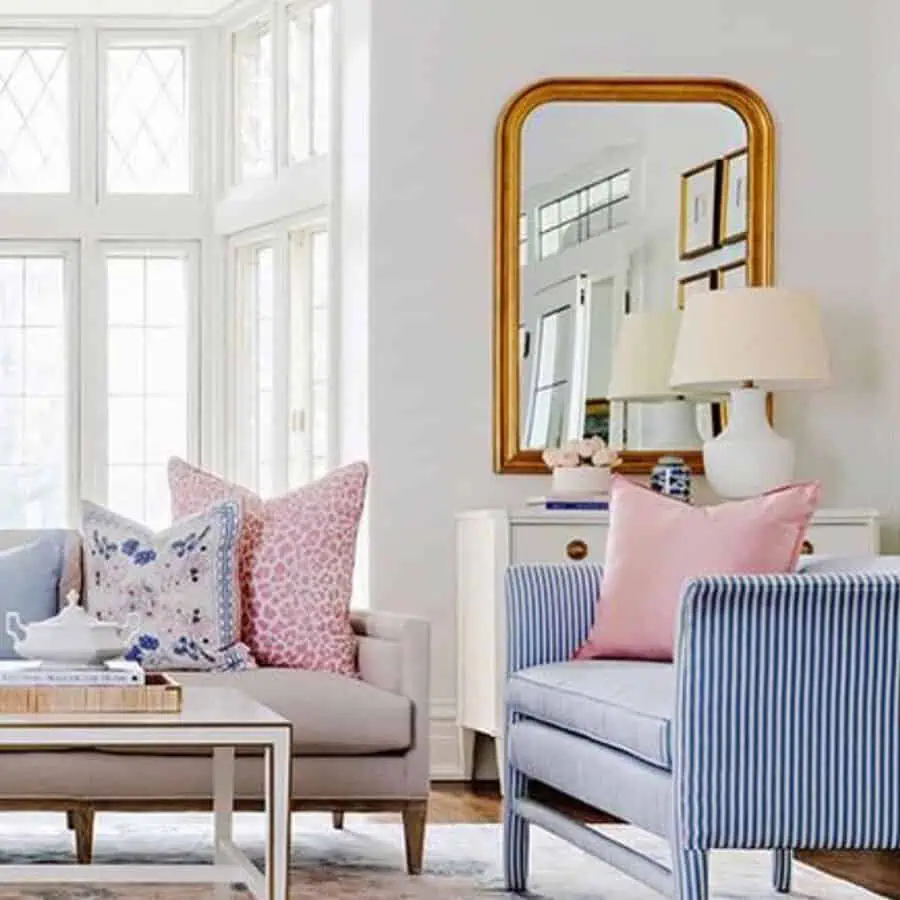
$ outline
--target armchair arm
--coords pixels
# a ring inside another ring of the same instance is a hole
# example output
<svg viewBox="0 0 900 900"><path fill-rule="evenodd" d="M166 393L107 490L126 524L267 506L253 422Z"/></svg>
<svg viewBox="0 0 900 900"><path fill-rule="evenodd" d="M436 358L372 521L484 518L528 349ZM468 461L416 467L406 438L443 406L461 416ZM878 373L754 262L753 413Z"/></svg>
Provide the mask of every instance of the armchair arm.
<svg viewBox="0 0 900 900"><path fill-rule="evenodd" d="M527 667L568 660L587 637L593 622L595 605L599 595L602 573L602 567L581 563L557 565L514 565L505 574L505 598L507 618L507 675Z"/></svg>
<svg viewBox="0 0 900 900"><path fill-rule="evenodd" d="M849 574L707 577L688 582L683 596L676 655L677 685L674 743L676 807L684 847L803 847L840 848L900 845L900 589L900 574L858 573Z"/></svg>
<svg viewBox="0 0 900 900"><path fill-rule="evenodd" d="M429 779L430 687L430 624L424 619L384 612L361 611L352 613L351 624L359 639L358 665L361 679L369 684L409 698L413 708L413 726L412 745L407 756L407 776L410 788L423 796L427 796Z"/></svg>

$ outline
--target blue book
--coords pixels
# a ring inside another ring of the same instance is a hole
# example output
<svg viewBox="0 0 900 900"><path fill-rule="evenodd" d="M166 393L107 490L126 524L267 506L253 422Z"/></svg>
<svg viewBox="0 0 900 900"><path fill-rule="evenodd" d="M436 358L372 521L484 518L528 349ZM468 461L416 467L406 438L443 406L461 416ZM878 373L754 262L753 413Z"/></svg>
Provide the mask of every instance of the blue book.
<svg viewBox="0 0 900 900"><path fill-rule="evenodd" d="M609 509L609 502L605 500L562 500L556 499L545 501L545 509L550 510L576 510L605 511Z"/></svg>

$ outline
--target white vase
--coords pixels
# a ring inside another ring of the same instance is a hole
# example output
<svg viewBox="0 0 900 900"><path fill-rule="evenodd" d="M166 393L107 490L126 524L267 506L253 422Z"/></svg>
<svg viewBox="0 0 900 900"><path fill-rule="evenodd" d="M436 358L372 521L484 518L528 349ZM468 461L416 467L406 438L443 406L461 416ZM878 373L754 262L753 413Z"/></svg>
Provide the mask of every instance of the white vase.
<svg viewBox="0 0 900 900"><path fill-rule="evenodd" d="M609 492L610 471L609 467L598 467L588 465L568 468L555 468L552 472L552 491L554 495L577 495L582 496L605 495Z"/></svg>

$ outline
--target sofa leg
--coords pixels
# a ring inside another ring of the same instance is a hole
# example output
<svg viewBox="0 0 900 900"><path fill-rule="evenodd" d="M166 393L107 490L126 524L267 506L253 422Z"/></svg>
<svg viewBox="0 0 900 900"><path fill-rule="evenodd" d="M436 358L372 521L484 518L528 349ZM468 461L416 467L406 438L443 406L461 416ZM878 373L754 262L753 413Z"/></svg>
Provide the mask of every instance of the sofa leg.
<svg viewBox="0 0 900 900"><path fill-rule="evenodd" d="M82 807L70 812L73 828L75 834L76 856L79 864L88 864L92 861L93 849L94 815L94 810L88 807Z"/></svg>
<svg viewBox="0 0 900 900"><path fill-rule="evenodd" d="M336 830L343 830L344 826L344 811L340 810L333 810L332 815L333 828Z"/></svg>
<svg viewBox="0 0 900 900"><path fill-rule="evenodd" d="M515 811L515 804L517 799L526 795L527 787L527 778L521 773L507 766L505 784L506 789L503 806L504 815L503 828L503 858L505 890L517 893L524 893L527 888L530 846L530 823Z"/></svg>
<svg viewBox="0 0 900 900"><path fill-rule="evenodd" d="M706 850L689 850L673 848L674 900L708 900L708 860Z"/></svg>
<svg viewBox="0 0 900 900"><path fill-rule="evenodd" d="M773 886L777 893L789 893L791 889L792 863L792 851L789 849L778 849L773 852Z"/></svg>
<svg viewBox="0 0 900 900"><path fill-rule="evenodd" d="M417 875L421 873L423 861L426 823L427 819L427 801L416 801L408 804L402 812L407 870L410 875Z"/></svg>

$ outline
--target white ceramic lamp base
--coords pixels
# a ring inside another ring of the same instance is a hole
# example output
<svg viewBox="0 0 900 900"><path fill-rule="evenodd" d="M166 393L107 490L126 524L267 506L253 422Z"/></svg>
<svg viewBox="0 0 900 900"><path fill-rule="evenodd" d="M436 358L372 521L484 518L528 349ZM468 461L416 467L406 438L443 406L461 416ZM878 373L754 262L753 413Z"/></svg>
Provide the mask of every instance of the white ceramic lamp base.
<svg viewBox="0 0 900 900"><path fill-rule="evenodd" d="M766 412L766 392L757 388L739 388L731 392L727 427L718 437L704 444L703 455L706 477L712 490L721 497L735 499L751 497L791 482L794 473L795 451L792 442L780 436L771 428Z"/></svg>

